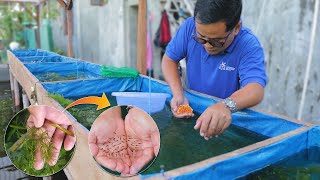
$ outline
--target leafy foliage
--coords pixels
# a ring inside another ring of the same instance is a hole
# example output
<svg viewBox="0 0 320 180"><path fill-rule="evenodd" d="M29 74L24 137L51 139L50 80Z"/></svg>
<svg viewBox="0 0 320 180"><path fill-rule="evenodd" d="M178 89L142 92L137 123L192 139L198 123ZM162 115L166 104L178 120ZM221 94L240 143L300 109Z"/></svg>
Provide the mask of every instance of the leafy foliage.
<svg viewBox="0 0 320 180"><path fill-rule="evenodd" d="M30 24L36 24L34 19L31 15L26 12L26 8L30 10L32 14L36 14L36 9L33 3L25 3L23 6L19 5L18 7L17 3L5 2L0 2L0 6L4 7L5 6L9 7L7 8L0 8L0 40L2 40L5 47L8 47L9 43L13 41L19 42L22 47L25 43L23 37L24 22L33 22ZM59 7L56 2L54 2L49 3L49 8L47 4L42 8L41 15L42 18L46 18L55 19L59 16L60 12L59 11Z"/></svg>
<svg viewBox="0 0 320 180"><path fill-rule="evenodd" d="M5 131L9 122L11 119L13 115L13 111L11 107L12 107L12 99L9 97L7 97L3 99L0 99L0 110L1 108L0 115L0 158L2 153L3 152L5 151L3 146L4 144L4 137Z"/></svg>
<svg viewBox="0 0 320 180"><path fill-rule="evenodd" d="M8 155L15 166L27 174L35 176L46 176L51 175L59 171L64 168L72 157L74 150L66 151L62 147L61 149L58 162L53 166L49 166L48 163L51 159L52 152L53 148L52 144L46 130L39 128L29 128L27 131L26 125L26 121L29 117L29 113L27 108L19 113L14 117L7 130L5 137L5 147ZM46 162L44 168L40 170L34 169L35 152L37 148L41 151L44 162ZM14 147L20 139L21 137L25 137L22 143L18 143L17 147Z"/></svg>
<svg viewBox="0 0 320 180"><path fill-rule="evenodd" d="M97 112L96 107L96 105L78 105L78 106L70 108L68 110L77 120L77 121L83 125L87 128L90 129L94 121L104 110L105 109L98 110ZM67 99L62 96L63 95L57 94L49 94L49 97L53 98L55 100L64 107L66 107L73 102L73 100Z"/></svg>

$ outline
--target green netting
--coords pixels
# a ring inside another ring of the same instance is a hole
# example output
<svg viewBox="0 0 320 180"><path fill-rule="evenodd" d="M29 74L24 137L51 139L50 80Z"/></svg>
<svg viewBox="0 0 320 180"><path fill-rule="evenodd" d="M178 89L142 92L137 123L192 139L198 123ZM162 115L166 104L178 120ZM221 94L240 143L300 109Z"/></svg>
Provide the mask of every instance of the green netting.
<svg viewBox="0 0 320 180"><path fill-rule="evenodd" d="M129 77L136 78L138 75L138 71L136 69L125 67L119 68L111 66L108 66L102 65L101 70L101 75L102 77L115 78L125 78Z"/></svg>

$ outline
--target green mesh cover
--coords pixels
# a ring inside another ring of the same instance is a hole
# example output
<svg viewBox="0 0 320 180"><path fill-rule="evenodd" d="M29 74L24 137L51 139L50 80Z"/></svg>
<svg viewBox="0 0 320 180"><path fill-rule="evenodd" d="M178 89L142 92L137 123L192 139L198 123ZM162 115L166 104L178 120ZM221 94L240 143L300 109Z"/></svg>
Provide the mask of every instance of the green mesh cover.
<svg viewBox="0 0 320 180"><path fill-rule="evenodd" d="M102 65L101 70L101 75L102 77L117 78L122 78L129 77L136 78L138 75L138 71L136 69L125 67L120 68L109 66Z"/></svg>

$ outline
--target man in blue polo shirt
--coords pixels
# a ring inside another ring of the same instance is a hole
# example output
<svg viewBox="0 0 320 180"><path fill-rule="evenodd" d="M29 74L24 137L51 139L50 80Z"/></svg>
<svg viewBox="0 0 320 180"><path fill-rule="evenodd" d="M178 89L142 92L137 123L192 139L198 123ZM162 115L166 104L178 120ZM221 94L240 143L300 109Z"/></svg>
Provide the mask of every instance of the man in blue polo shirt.
<svg viewBox="0 0 320 180"><path fill-rule="evenodd" d="M256 105L263 99L266 82L266 76L264 62L264 52L258 40L249 29L243 26L240 19L242 8L242 0L198 0L195 5L194 16L187 19L180 27L174 37L168 45L162 61L162 68L164 76L170 87L173 94L171 102L171 108L174 115L179 118L185 118L193 116L193 114L176 114L179 105L188 104L188 100L184 97L183 90L178 72L178 62L184 58L186 59L187 67L187 87L193 90L218 97L224 100L207 108L198 119L194 128L200 130L200 135L207 140L214 136L222 133L231 124L231 114L236 111Z"/></svg>

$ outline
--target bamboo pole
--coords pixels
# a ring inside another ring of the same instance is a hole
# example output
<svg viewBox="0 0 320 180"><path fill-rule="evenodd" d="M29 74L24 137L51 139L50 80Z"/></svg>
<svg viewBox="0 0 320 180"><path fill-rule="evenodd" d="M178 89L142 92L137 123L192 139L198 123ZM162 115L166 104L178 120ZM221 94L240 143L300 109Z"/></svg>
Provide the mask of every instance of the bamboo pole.
<svg viewBox="0 0 320 180"><path fill-rule="evenodd" d="M146 0L139 0L138 20L138 24L137 43L137 68L140 74L146 75L146 47L147 27L147 4Z"/></svg>

